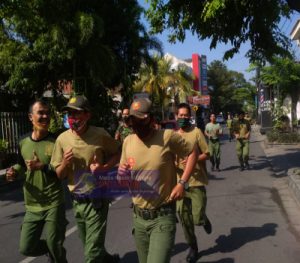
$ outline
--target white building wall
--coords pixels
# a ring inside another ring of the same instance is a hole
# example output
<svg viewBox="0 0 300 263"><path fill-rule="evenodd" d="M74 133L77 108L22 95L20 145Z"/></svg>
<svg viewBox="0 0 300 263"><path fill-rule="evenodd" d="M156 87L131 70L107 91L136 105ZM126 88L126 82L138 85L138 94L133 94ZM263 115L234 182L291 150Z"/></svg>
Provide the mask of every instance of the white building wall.
<svg viewBox="0 0 300 263"><path fill-rule="evenodd" d="M288 116L288 117L291 122L291 107L292 103L291 96L289 95L287 95L283 102L283 110L282 114L286 116Z"/></svg>

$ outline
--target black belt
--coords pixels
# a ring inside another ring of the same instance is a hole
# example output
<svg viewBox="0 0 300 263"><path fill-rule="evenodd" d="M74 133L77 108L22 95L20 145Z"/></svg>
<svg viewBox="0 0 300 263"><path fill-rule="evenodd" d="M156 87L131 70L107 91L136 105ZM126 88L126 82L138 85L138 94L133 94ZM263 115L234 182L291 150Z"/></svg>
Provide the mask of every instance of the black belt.
<svg viewBox="0 0 300 263"><path fill-rule="evenodd" d="M134 209L133 210L135 214L139 216L145 220L152 220L158 217L158 216L162 216L171 214L175 214L176 207L176 203L174 202L175 203L168 204L155 209L144 209L137 207L139 206L134 205Z"/></svg>
<svg viewBox="0 0 300 263"><path fill-rule="evenodd" d="M92 198L89 197L91 196L84 194L77 194L71 193L71 199L77 201L79 203L88 203L92 202Z"/></svg>
<svg viewBox="0 0 300 263"><path fill-rule="evenodd" d="M214 142L214 143L219 141L219 138L215 138L217 139L210 138L210 141Z"/></svg>

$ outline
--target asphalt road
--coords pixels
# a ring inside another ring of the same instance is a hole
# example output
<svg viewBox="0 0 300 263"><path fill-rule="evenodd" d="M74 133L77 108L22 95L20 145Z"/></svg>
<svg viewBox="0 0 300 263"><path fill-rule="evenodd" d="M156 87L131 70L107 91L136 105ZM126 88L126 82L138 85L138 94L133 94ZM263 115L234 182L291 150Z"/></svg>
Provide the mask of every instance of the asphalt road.
<svg viewBox="0 0 300 263"><path fill-rule="evenodd" d="M207 263L258 263L262 262L267 263L298 263L300 258L300 238L293 224L298 224L290 221L289 217L282 205L281 198L275 186L279 180L272 170L266 158L258 137L252 136L250 152L252 170L240 172L235 151L235 142L228 143L225 136L222 142L221 172L212 172L209 176L210 182L207 188L208 198L208 204L207 213L213 225L213 231L211 235L207 235L201 227L196 228L200 251L198 262ZM21 256L18 252L18 247L20 227L24 213L24 206L22 193L20 187L1 187L0 192L0 263L10 263L47 262L47 257L31 258ZM131 263L138 262L135 247L131 233L131 217L132 211L129 207L130 201L127 197L115 202L111 207L109 213L106 245L108 252L119 253L122 258L121 262ZM79 239L71 208L69 203L67 210L67 215L69 222L65 246L67 250L68 261L72 263L84 263L82 246ZM187 246L184 239L180 224L178 224L175 244L171 262L185 262ZM287 195L284 200L292 200L291 196Z"/></svg>

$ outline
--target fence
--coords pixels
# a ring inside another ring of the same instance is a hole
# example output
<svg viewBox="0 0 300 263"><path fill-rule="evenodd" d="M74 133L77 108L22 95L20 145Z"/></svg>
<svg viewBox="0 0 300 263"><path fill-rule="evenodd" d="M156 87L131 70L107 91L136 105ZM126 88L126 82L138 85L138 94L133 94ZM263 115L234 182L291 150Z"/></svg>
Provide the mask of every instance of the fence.
<svg viewBox="0 0 300 263"><path fill-rule="evenodd" d="M8 148L7 153L18 153L18 141L20 137L31 130L32 130L32 126L28 118L28 113L18 112L0 112L0 121L1 125L0 130L0 138L4 139L8 141Z"/></svg>

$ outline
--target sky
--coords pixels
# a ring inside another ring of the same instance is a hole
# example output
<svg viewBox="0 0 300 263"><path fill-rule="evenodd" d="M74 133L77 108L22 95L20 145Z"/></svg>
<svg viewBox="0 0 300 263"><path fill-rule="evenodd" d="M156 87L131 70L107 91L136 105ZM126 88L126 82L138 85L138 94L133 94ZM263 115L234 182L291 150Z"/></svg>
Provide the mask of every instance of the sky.
<svg viewBox="0 0 300 263"><path fill-rule="evenodd" d="M220 44L217 45L216 49L210 50L209 48L210 42L209 38L208 40L200 41L197 36L193 36L190 32L187 32L185 41L183 43L179 42L172 44L167 41L167 30L163 34L155 35L163 44L164 53L169 53L174 56L180 59L184 59L191 58L193 53L197 53L200 55L206 55L208 64L215 60L223 61L229 70L237 71L243 73L246 80L250 81L251 78L254 77L255 72L246 72L250 65L248 60L245 56L250 47L250 43L245 43L240 49L239 53L235 54L232 59L225 61L222 59L225 52L227 50L231 47L230 45ZM290 20L283 19L280 24L280 28L288 37L292 29L297 20L300 19L300 13L295 13ZM298 59L300 59L300 47L297 47L294 42L293 48L296 52ZM146 8L145 0L138 0L140 5ZM149 25L146 20L142 18L143 23L145 24L146 28L149 28Z"/></svg>

